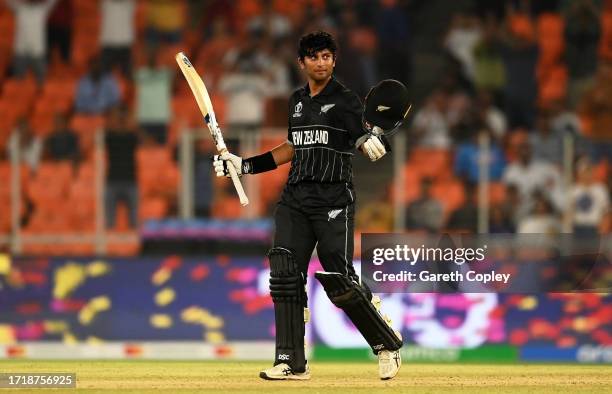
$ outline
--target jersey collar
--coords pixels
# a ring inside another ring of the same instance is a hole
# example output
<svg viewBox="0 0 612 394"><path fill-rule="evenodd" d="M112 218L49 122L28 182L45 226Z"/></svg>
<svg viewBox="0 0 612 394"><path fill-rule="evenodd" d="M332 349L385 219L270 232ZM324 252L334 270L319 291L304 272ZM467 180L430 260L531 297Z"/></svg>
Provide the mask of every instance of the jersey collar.
<svg viewBox="0 0 612 394"><path fill-rule="evenodd" d="M341 85L333 75L321 92L315 96L311 98L315 98L328 96L332 95ZM302 89L302 95L306 96L310 96L310 91L309 84L307 83Z"/></svg>

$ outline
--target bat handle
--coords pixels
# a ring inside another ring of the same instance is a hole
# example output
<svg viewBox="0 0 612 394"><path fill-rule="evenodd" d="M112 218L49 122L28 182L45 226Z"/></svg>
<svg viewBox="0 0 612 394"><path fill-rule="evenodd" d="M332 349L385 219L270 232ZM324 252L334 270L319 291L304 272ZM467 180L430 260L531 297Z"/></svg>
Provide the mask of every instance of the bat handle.
<svg viewBox="0 0 612 394"><path fill-rule="evenodd" d="M228 169L235 188L238 194L241 205L245 206L249 204L249 200L245 193L241 183L238 176L236 169L231 161L227 161Z"/></svg>

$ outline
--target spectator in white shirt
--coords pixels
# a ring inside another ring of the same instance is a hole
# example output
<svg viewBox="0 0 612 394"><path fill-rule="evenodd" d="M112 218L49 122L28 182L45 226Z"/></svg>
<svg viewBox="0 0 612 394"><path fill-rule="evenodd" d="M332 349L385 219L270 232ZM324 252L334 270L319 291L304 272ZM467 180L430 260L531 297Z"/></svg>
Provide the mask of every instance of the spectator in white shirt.
<svg viewBox="0 0 612 394"><path fill-rule="evenodd" d="M134 41L134 22L135 4L134 0L103 0L101 4L102 18L100 37L100 41L102 49L101 58L103 66L105 69L110 71L113 66L119 66L124 76L129 79L131 78L132 68L131 47Z"/></svg>
<svg viewBox="0 0 612 394"><path fill-rule="evenodd" d="M263 71L266 66L265 59L255 40L252 38L239 50L227 54L225 61L229 64L230 70L220 78L218 88L227 97L227 123L231 134L243 132L255 131L262 125L265 115L265 100L274 90L270 76Z"/></svg>
<svg viewBox="0 0 612 394"><path fill-rule="evenodd" d="M576 170L576 183L571 187L569 207L572 220L573 228L574 233L578 235L594 235L598 234L599 227L609 211L610 207L610 197L605 185L594 180L592 164L586 156L577 161Z"/></svg>
<svg viewBox="0 0 612 394"><path fill-rule="evenodd" d="M531 212L534 203L533 196L534 192L538 190L543 191L546 198L553 203L554 208L559 209L563 209L563 197L560 173L556 167L549 163L533 159L531 145L527 142L523 142L518 148L518 152L519 160L506 167L503 177L503 182L507 185L514 184L518 189L521 201L520 206L521 213Z"/></svg>
<svg viewBox="0 0 612 394"><path fill-rule="evenodd" d="M520 221L518 226L517 233L522 234L558 234L561 230L561 222L552 205L541 190L535 191L533 196L534 202L532 213Z"/></svg>
<svg viewBox="0 0 612 394"><path fill-rule="evenodd" d="M448 116L447 118L449 97L447 93L440 89L432 93L425 105L416 114L413 125L413 130L418 146L426 148L449 149L451 144Z"/></svg>
<svg viewBox="0 0 612 394"><path fill-rule="evenodd" d="M444 45L450 54L461 64L463 75L472 82L474 80L475 66L474 50L482 37L482 33L479 20L476 16L459 14L453 16L450 28L445 39Z"/></svg>
<svg viewBox="0 0 612 394"><path fill-rule="evenodd" d="M14 56L14 67L13 72L16 77L21 77L31 68L40 84L43 82L46 72L47 34L47 20L49 15L57 0L5 0L5 2L15 15Z"/></svg>

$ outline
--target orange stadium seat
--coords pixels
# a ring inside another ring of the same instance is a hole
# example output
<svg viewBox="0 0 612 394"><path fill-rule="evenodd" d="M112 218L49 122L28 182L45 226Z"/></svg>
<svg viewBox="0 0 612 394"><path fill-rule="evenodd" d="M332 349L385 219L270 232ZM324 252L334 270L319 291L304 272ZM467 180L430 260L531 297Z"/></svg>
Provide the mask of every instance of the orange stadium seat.
<svg viewBox="0 0 612 394"><path fill-rule="evenodd" d="M139 216L141 220L152 219L160 219L164 217L167 213L168 209L168 203L165 199L158 197L146 197L140 201L139 212Z"/></svg>
<svg viewBox="0 0 612 394"><path fill-rule="evenodd" d="M94 179L80 178L70 184L70 191L69 198L72 207L69 213L71 226L74 230L85 231L91 231L94 229L95 219L95 196L96 190L95 188Z"/></svg>
<svg viewBox="0 0 612 394"><path fill-rule="evenodd" d="M139 148L136 153L136 158L138 171L137 175L140 195L145 197L148 196L159 196L167 198L173 198L176 194L179 179L178 170L172 158L171 152L166 146L145 146Z"/></svg>
<svg viewBox="0 0 612 394"><path fill-rule="evenodd" d="M435 183L432 188L432 195L437 199L442 202L445 213L448 214L458 208L465 200L465 191L461 182L455 179L451 180L446 180Z"/></svg>
<svg viewBox="0 0 612 394"><path fill-rule="evenodd" d="M404 196L403 203L408 203L418 198L420 194L420 184L422 177L421 171L416 167L409 163L404 166L404 177L405 181L404 186Z"/></svg>
<svg viewBox="0 0 612 394"><path fill-rule="evenodd" d="M29 99L33 98L36 93L38 88L34 79L30 77L25 78L21 79L12 78L5 81L2 87L2 97L14 99Z"/></svg>
<svg viewBox="0 0 612 394"><path fill-rule="evenodd" d="M236 13L239 19L245 21L261 13L262 9L260 1L255 0L238 0L236 7Z"/></svg>
<svg viewBox="0 0 612 394"><path fill-rule="evenodd" d="M604 59L608 60L612 60L612 11L603 11L601 18L601 37L599 45L599 56Z"/></svg>
<svg viewBox="0 0 612 394"><path fill-rule="evenodd" d="M136 27L136 31L140 36L144 32L146 27L147 21L147 15L148 1L138 1L136 7L134 19L135 29Z"/></svg>
<svg viewBox="0 0 612 394"><path fill-rule="evenodd" d="M420 183L421 177L418 171L415 171L409 163L405 164L404 172L405 180L402 186L403 197L400 201L400 194L396 187L394 182L391 182L388 186L388 193L390 197L390 202L398 201L399 203L406 204L418 198L420 191Z"/></svg>
<svg viewBox="0 0 612 394"><path fill-rule="evenodd" d="M175 56L178 52L183 51L185 47L185 43L177 43L179 44L167 45L163 45L159 50L157 57L157 63L160 65L166 66L172 69L176 68L176 63Z"/></svg>
<svg viewBox="0 0 612 394"><path fill-rule="evenodd" d="M489 186L489 201L491 205L498 204L504 201L506 191L506 187L504 183L500 182L491 182Z"/></svg>
<svg viewBox="0 0 612 394"><path fill-rule="evenodd" d="M237 40L233 37L229 36L223 39L218 38L211 41L203 43L195 60L195 66L202 74L206 76L206 83L211 81L214 87L225 70L221 61L226 53L231 49L237 45Z"/></svg>
<svg viewBox="0 0 612 394"><path fill-rule="evenodd" d="M28 194L31 201L37 206L47 206L55 203L64 200L68 192L68 188L72 178L72 167L70 163L64 162L53 163L47 162L41 162L35 175L28 181Z"/></svg>
<svg viewBox="0 0 612 394"><path fill-rule="evenodd" d="M212 211L212 217L216 219L239 219L242 214L242 207L240 203L239 198L228 195L224 195L223 197L216 198L212 206L211 213Z"/></svg>
<svg viewBox="0 0 612 394"><path fill-rule="evenodd" d="M451 166L452 153L446 150L419 148L413 150L409 157L409 161L411 165L411 171L417 171L422 176L438 178L447 178L452 173Z"/></svg>
<svg viewBox="0 0 612 394"><path fill-rule="evenodd" d="M94 145L96 132L104 127L104 119L102 116L94 115L85 115L77 114L71 119L70 124L71 129L79 136L80 150L86 154L86 155L92 153Z"/></svg>
<svg viewBox="0 0 612 394"><path fill-rule="evenodd" d="M544 57L547 62L550 61L554 62L559 61L564 49L564 23L563 19L559 14L553 13L544 13L537 18L538 41L540 48L540 61Z"/></svg>
<svg viewBox="0 0 612 394"><path fill-rule="evenodd" d="M11 52L10 48L0 46L0 82L1 84L4 79L6 74L7 74L7 70L11 61Z"/></svg>
<svg viewBox="0 0 612 394"><path fill-rule="evenodd" d="M611 167L612 163L612 158L608 159L602 159L599 163L595 163L593 170L593 175L595 180L604 184L610 175L610 171L612 171Z"/></svg>
<svg viewBox="0 0 612 394"><path fill-rule="evenodd" d="M30 125L36 134L44 137L48 135L53 131L54 123L55 112L48 111L46 112L35 112L31 115L30 120Z"/></svg>
<svg viewBox="0 0 612 394"><path fill-rule="evenodd" d="M32 127L36 133L43 136L48 134L53 130L55 117L58 112L65 113L68 108L62 100L52 96L44 95L44 94L36 100L30 119Z"/></svg>
<svg viewBox="0 0 612 394"><path fill-rule="evenodd" d="M73 64L82 72L85 68L90 58L99 53L99 34L101 21L98 1L74 1L73 38L71 59Z"/></svg>
<svg viewBox="0 0 612 394"><path fill-rule="evenodd" d="M8 113L16 115L17 117L26 116L28 113L35 97L37 91L37 87L36 83L32 77L29 76L23 79L18 79L12 78L5 81L2 86L2 94L0 98L1 105L5 107Z"/></svg>
<svg viewBox="0 0 612 394"><path fill-rule="evenodd" d="M2 6L4 4L0 3L0 48L11 48L13 44L15 27L15 22L13 14L10 10Z"/></svg>
<svg viewBox="0 0 612 394"><path fill-rule="evenodd" d="M190 92L189 95L185 95L175 96L172 100L172 112L174 119L190 127L202 125L203 122L201 113L193 96Z"/></svg>
<svg viewBox="0 0 612 394"><path fill-rule="evenodd" d="M4 141L6 144L6 141L13 130L19 114L18 113L19 109L13 105L10 100L4 100L0 99L0 114L2 114L0 117L0 141Z"/></svg>
<svg viewBox="0 0 612 394"><path fill-rule="evenodd" d="M566 66L561 65L557 65L549 68L544 77L540 80L539 89L539 99L542 104L544 104L559 100L565 97L567 89L568 75Z"/></svg>
<svg viewBox="0 0 612 394"><path fill-rule="evenodd" d="M76 87L77 81L73 78L60 78L56 79L49 79L44 83L42 95L43 97L52 99L53 107L56 111L66 112L71 108L76 92Z"/></svg>
<svg viewBox="0 0 612 394"><path fill-rule="evenodd" d="M0 161L0 178L3 182L0 182L0 205L4 206L8 204L10 205L11 193L11 170L10 163L6 161ZM6 214L2 214L0 216L9 217L11 215ZM9 212L8 208L7 210L3 210L0 212Z"/></svg>

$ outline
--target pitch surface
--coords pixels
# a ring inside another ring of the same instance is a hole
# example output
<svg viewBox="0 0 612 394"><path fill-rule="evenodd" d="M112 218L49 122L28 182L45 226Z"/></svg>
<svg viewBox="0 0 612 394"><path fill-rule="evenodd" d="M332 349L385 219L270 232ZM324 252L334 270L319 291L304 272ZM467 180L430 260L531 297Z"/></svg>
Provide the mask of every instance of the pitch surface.
<svg viewBox="0 0 612 394"><path fill-rule="evenodd" d="M377 366L373 363L343 363L321 362L311 365L312 380L305 382L289 381L275 382L258 379L258 371L269 366L264 362L156 361L43 361L2 360L0 364L0 372L73 372L77 374L77 391L88 392L100 392L127 391L137 393L158 391L173 392L187 392L312 393L333 393L340 392L363 393L435 393L439 392L450 393L530 393L551 392L593 393L612 392L612 366L600 365L531 364L526 365L502 364L418 364L404 363L397 377L389 381L380 381L377 377ZM54 391L74 392L74 388ZM17 392L27 392L23 388Z"/></svg>

